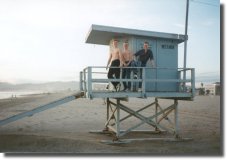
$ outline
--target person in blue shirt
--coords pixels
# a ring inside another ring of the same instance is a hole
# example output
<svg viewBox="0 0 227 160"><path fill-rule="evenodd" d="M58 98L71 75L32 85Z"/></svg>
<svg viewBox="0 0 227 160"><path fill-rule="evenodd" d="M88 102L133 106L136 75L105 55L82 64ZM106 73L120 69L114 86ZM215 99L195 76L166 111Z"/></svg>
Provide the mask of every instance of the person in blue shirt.
<svg viewBox="0 0 227 160"><path fill-rule="evenodd" d="M145 41L144 44L143 49L140 50L135 53L134 56L137 58L139 66L138 67L146 67L147 62L150 58L151 62L152 67L155 67L154 59L152 51L149 49L148 48L148 44L149 46L148 42ZM141 81L139 84L139 88L138 91L142 91L141 89L142 85ZM140 70L140 79L142 79L142 68Z"/></svg>

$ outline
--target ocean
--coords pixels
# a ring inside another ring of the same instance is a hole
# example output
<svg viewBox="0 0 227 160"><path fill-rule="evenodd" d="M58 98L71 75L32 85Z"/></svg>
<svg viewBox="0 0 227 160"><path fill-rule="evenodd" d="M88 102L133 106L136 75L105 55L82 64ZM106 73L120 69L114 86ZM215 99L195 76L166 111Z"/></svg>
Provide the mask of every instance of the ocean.
<svg viewBox="0 0 227 160"><path fill-rule="evenodd" d="M31 94L36 94L43 93L43 91L0 91L0 99L7 99L8 98L19 97Z"/></svg>

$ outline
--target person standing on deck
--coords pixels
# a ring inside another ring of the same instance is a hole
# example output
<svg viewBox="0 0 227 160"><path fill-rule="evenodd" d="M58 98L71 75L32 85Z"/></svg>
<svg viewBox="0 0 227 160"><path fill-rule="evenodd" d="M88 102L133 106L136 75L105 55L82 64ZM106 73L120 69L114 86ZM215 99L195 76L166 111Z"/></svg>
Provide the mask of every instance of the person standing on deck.
<svg viewBox="0 0 227 160"><path fill-rule="evenodd" d="M147 62L150 58L152 66L153 67L155 67L154 59L152 51L149 49L148 48L148 44L149 46L148 42L145 41L144 44L143 49L142 49L135 53L135 57L138 57L138 61L140 65L139 67L147 67L146 66ZM142 82L139 82L139 86L138 91L141 92ZM140 79L142 79L142 68L140 70Z"/></svg>
<svg viewBox="0 0 227 160"><path fill-rule="evenodd" d="M108 79L119 79L120 77L120 68L110 68L113 67L120 67L120 53L121 55L120 50L118 47L118 40L116 39L114 39L112 43L113 43L113 48L110 52L108 60L106 69L108 69L108 67L110 67L108 72ZM116 91L118 91L120 88L120 82L112 82L113 85ZM110 66L109 65L110 63Z"/></svg>
<svg viewBox="0 0 227 160"><path fill-rule="evenodd" d="M131 67L131 63L133 59L133 55L131 51L129 49L129 45L127 41L126 40L123 44L123 50L121 56L121 62L123 67L122 72L122 78L130 79L131 69L132 68L125 68L127 67ZM123 83L124 87L124 91L130 90L131 88L131 82L126 82L124 81Z"/></svg>

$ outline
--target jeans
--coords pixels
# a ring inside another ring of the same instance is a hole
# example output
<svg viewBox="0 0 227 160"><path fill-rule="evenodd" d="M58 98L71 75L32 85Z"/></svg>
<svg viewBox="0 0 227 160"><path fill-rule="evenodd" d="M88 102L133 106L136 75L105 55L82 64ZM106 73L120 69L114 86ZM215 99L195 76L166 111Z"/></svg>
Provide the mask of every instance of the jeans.
<svg viewBox="0 0 227 160"><path fill-rule="evenodd" d="M130 79L131 77L130 78L131 72L131 68L123 68L122 71L122 78L125 79ZM131 89L131 82L124 82L126 81L123 82L124 88L124 89L128 89L126 88ZM130 67L131 66L131 62L130 64L126 67Z"/></svg>
<svg viewBox="0 0 227 160"><path fill-rule="evenodd" d="M110 68L109 69L107 77L108 75L108 79L115 79L113 78L119 79L120 77L120 68ZM120 60L118 59L114 60L111 62L111 63L110 67L119 67L120 65ZM118 82L112 82L112 83L116 89L116 86L120 83Z"/></svg>
<svg viewBox="0 0 227 160"><path fill-rule="evenodd" d="M142 77L143 72L143 68L140 68L139 71L139 75L140 73L139 78L142 79L143 75ZM142 82L139 82L139 88L142 88ZM141 67L146 67L146 64L143 64L142 62Z"/></svg>

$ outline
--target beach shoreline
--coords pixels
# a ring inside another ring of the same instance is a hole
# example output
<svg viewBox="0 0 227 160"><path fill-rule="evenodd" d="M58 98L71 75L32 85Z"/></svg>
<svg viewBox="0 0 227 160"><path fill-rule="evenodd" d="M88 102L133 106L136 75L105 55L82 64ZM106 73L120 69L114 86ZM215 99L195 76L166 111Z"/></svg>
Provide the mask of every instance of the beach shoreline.
<svg viewBox="0 0 227 160"><path fill-rule="evenodd" d="M46 95L60 93L67 93L71 92L74 93L75 91L62 90L48 91L39 90L41 91L36 90L38 91L30 90L14 90L16 91L11 90L9 91L1 91L0 94L0 100L7 99L12 99L25 97L29 97L39 95L37 96L42 95Z"/></svg>

